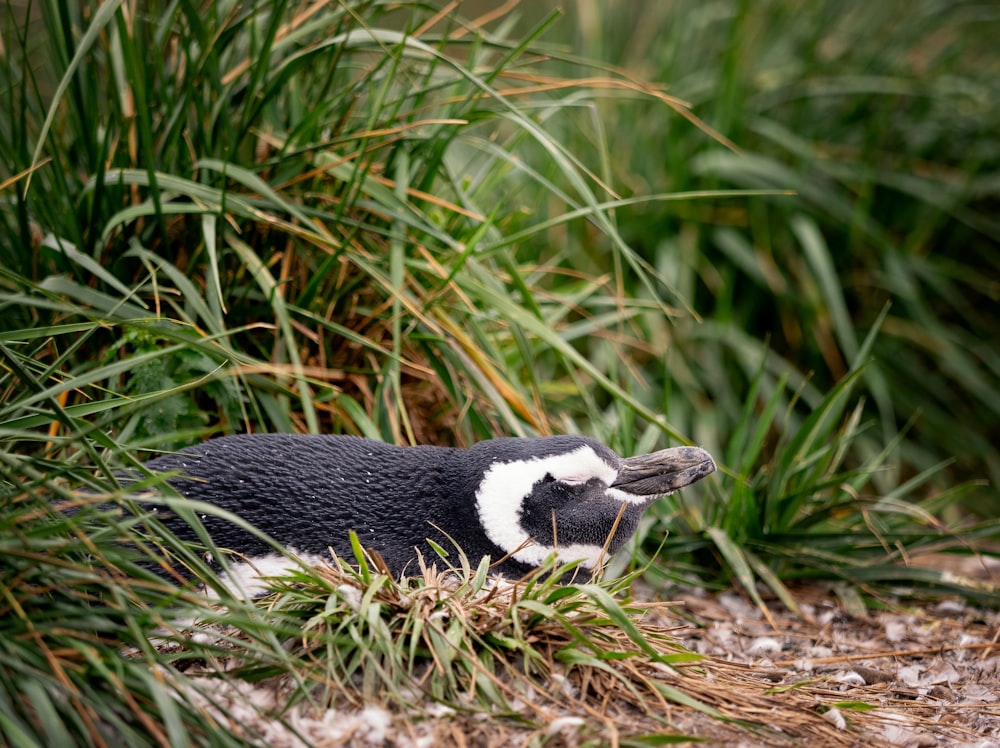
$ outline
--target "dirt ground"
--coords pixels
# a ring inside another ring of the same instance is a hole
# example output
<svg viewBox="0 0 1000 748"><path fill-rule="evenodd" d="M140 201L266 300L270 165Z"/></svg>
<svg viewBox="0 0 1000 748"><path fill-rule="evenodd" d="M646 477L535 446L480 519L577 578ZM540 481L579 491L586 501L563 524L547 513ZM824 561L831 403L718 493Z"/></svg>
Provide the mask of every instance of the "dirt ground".
<svg viewBox="0 0 1000 748"><path fill-rule="evenodd" d="M878 743L916 748L936 746L1000 746L1000 612L984 611L951 599L924 606L903 606L857 617L848 614L817 589L803 608L814 619L808 622L774 608L779 631L775 631L756 608L734 593L710 596L695 592L680 596L693 622L674 633L690 650L746 666L750 677L769 682L777 689L808 681L827 720L843 731L844 743L860 745Z"/></svg>

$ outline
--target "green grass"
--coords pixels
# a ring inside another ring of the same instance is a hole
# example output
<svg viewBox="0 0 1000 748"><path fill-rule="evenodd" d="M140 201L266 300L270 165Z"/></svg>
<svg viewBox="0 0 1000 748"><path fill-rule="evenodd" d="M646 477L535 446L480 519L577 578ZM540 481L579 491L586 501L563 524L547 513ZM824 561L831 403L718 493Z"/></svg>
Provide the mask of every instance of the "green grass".
<svg viewBox="0 0 1000 748"><path fill-rule="evenodd" d="M623 236L639 255L658 264L708 324L680 320L673 336L678 360L663 379L674 388L685 368L684 395L715 403L713 423L699 432L695 417L673 419L682 430L724 448L741 415L742 401L766 356L765 385L769 390L783 375L809 409L856 365L860 344L888 306L888 312L856 393L865 396L877 425L871 455L912 422L890 462L875 481L882 492L943 460L949 462L929 484L942 491L972 479L991 482L962 502L967 512L994 519L999 511L1000 368L996 350L999 225L995 216L1000 149L997 133L1000 60L993 42L1000 23L997 9L974 3L868 3L716 0L606 9L593 2L582 7L582 23L558 25L568 43L646 79L663 82L702 119L739 148L734 152L647 101L605 104L601 123L616 146L612 182L643 194L721 188L793 189L796 194L733 202L640 203L616 212Z"/></svg>
<svg viewBox="0 0 1000 748"><path fill-rule="evenodd" d="M950 3L899 14L888 4L769 3L683 3L606 12L586 3L565 17L476 19L377 2L239 7L149 3L134 17L130 5L39 3L29 16L10 3L1 18L0 97L10 116L0 119L0 521L3 641L0 728L10 744L231 742L218 692L170 696L183 674L230 656L246 681L284 677L294 703L314 698L314 685L360 685L353 699L388 694L402 706L416 677L434 699L543 726L543 717L512 713L514 672L550 679L554 662L591 675L639 709L666 701L715 714L719 695L693 676L666 695L637 664L665 656L670 642L638 628L622 582L561 588L537 581L515 605L489 597L478 569L424 609L434 577L400 586L372 570L301 571L260 607L229 599L212 620L236 627L223 639L154 650L148 636L200 604L137 567L159 530L128 554L120 543L136 520L112 475L152 454L234 430L356 433L398 443L466 444L500 434L588 432L625 454L693 440L717 456L720 474L658 505L610 576L635 566L661 591L683 582L741 585L766 611L758 580L794 608L796 582L831 579L867 594L957 594L995 605L997 591L907 564L919 550L968 552L997 539L997 429L996 286L997 65L988 7ZM81 486L125 509L59 513ZM217 587L196 553L180 552Z"/></svg>
<svg viewBox="0 0 1000 748"><path fill-rule="evenodd" d="M4 572L0 610L4 618L0 662L0 731L7 746L108 744L117 740L136 745L166 744L240 745L240 741L223 729L224 711L209 719L190 694L200 688L183 691L182 663L218 656L221 649L191 641L179 657L169 658L158 652L149 637L154 631L170 627L172 618L204 609L197 597L151 577L120 544L133 520L109 508L101 510L77 494L52 495L38 480L24 484L21 494L5 496L0 549ZM261 616L247 607L233 605L233 615L247 632ZM5 482L25 467L4 459L3 474ZM71 518L62 512L71 504L79 509ZM149 666L158 661L166 666L154 669ZM247 652L254 652L254 644L248 641ZM214 700L210 689L205 698Z"/></svg>
<svg viewBox="0 0 1000 748"><path fill-rule="evenodd" d="M611 154L606 179L628 195L688 194L720 188L794 190L738 200L636 201L615 210L622 236L695 314L641 317L641 337L665 353L639 357L641 378L630 390L666 414L673 427L722 457L730 477L709 484L711 494L667 502L645 541L642 557L659 552L665 577L701 576L720 564L747 579L776 572L780 578L847 577L853 584L897 580L900 570L874 560L906 557L903 548L941 548L956 541L939 518L966 519L966 538L992 535L1000 503L997 440L1000 372L995 354L997 251L1000 229L993 217L1000 148L995 132L999 59L992 41L1000 21L995 11L971 4L929 3L916 10L900 3L718 2L616 7L584 4L544 40L563 71L618 66L645 80L661 81L719 136L666 115L660 101L636 96L607 98L599 103L600 131L580 117L565 127L565 141L585 151L600 136ZM566 255L588 256L595 267L614 267L607 241L596 232L567 233ZM602 66L566 52L585 48ZM922 571L906 570L921 589L928 582ZM598 357L603 341L590 339L589 357ZM622 287L637 287L626 268Z"/></svg>

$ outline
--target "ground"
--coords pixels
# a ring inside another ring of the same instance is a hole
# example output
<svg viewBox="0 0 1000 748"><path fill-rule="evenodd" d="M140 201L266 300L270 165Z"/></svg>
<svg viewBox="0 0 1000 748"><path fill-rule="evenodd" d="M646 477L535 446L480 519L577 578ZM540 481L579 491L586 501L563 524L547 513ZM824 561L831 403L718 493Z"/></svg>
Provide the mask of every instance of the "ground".
<svg viewBox="0 0 1000 748"><path fill-rule="evenodd" d="M803 683L823 705L846 704L824 710L824 717L841 730L844 744L872 744L880 741L897 746L1000 746L1000 613L977 609L953 599L923 605L901 604L863 616L852 616L836 603L834 596L819 588L798 591L800 598L812 598L802 606L810 621L773 608L779 630L775 631L757 609L733 592L712 596L697 592L680 595L693 622L675 634L691 650L746 666L748 677L771 683L777 689ZM853 732L852 727L861 728L867 738Z"/></svg>
<svg viewBox="0 0 1000 748"><path fill-rule="evenodd" d="M608 667L628 669L636 690L599 670L576 668L557 672L534 694L529 688L514 713L486 715L480 711L424 702L418 715L376 704L312 711L299 706L285 712L284 723L248 717L269 746L330 745L467 746L554 745L661 745L696 737L710 745L906 746L912 748L955 746L1000 747L1000 609L976 607L956 598L923 602L885 598L879 610L849 609L832 587L819 585L794 590L801 607L797 615L769 602L770 619L736 590L712 594L698 589L680 590L671 600L643 603L637 621L647 635L677 642L706 658L701 661L667 665L640 657L609 662ZM247 699L267 709L281 708L283 688L275 684L231 686L231 694L220 694L230 710L240 713L238 703ZM995 585L1000 566L975 561L959 571ZM652 697L640 685L654 680L667 698ZM632 591L639 600L653 595L640 586Z"/></svg>

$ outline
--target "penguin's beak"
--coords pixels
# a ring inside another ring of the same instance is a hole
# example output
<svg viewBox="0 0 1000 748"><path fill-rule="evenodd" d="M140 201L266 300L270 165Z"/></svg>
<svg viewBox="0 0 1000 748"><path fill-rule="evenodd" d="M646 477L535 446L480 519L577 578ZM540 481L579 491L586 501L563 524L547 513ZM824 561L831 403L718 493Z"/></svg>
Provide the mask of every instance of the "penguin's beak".
<svg viewBox="0 0 1000 748"><path fill-rule="evenodd" d="M691 484L714 472L717 468L713 459L707 451L697 447L676 447L625 459L612 486L633 495L655 497L664 496L678 489Z"/></svg>

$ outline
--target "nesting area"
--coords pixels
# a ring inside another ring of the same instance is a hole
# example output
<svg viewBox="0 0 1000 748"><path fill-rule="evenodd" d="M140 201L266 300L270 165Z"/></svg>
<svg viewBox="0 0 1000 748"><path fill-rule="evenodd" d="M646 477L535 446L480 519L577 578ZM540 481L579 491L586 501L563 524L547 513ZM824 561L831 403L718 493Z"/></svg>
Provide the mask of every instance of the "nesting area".
<svg viewBox="0 0 1000 748"><path fill-rule="evenodd" d="M328 593L340 603L325 603L325 621L313 614L300 640L289 642L289 653L314 666L301 676L317 684L305 700L287 675L249 683L241 678L215 679L219 672L239 665L224 659L188 672L195 700L241 736L270 745L431 745L444 741L473 746L553 744L649 745L698 738L720 743L919 746L1000 744L1000 643L1000 614L948 599L921 605L886 600L886 609L857 616L847 611L829 588L798 589L801 606L798 617L769 602L770 620L738 594L686 590L670 602L622 602L593 586L523 588L458 585L429 571L409 589L386 583L373 588L340 568L327 564L315 570L327 590L292 583L272 599L274 606L306 609ZM339 652L336 666L312 637L324 628L324 636L368 637L355 653ZM356 628L359 616L381 636ZM631 589L640 598L650 595L639 581Z"/></svg>

